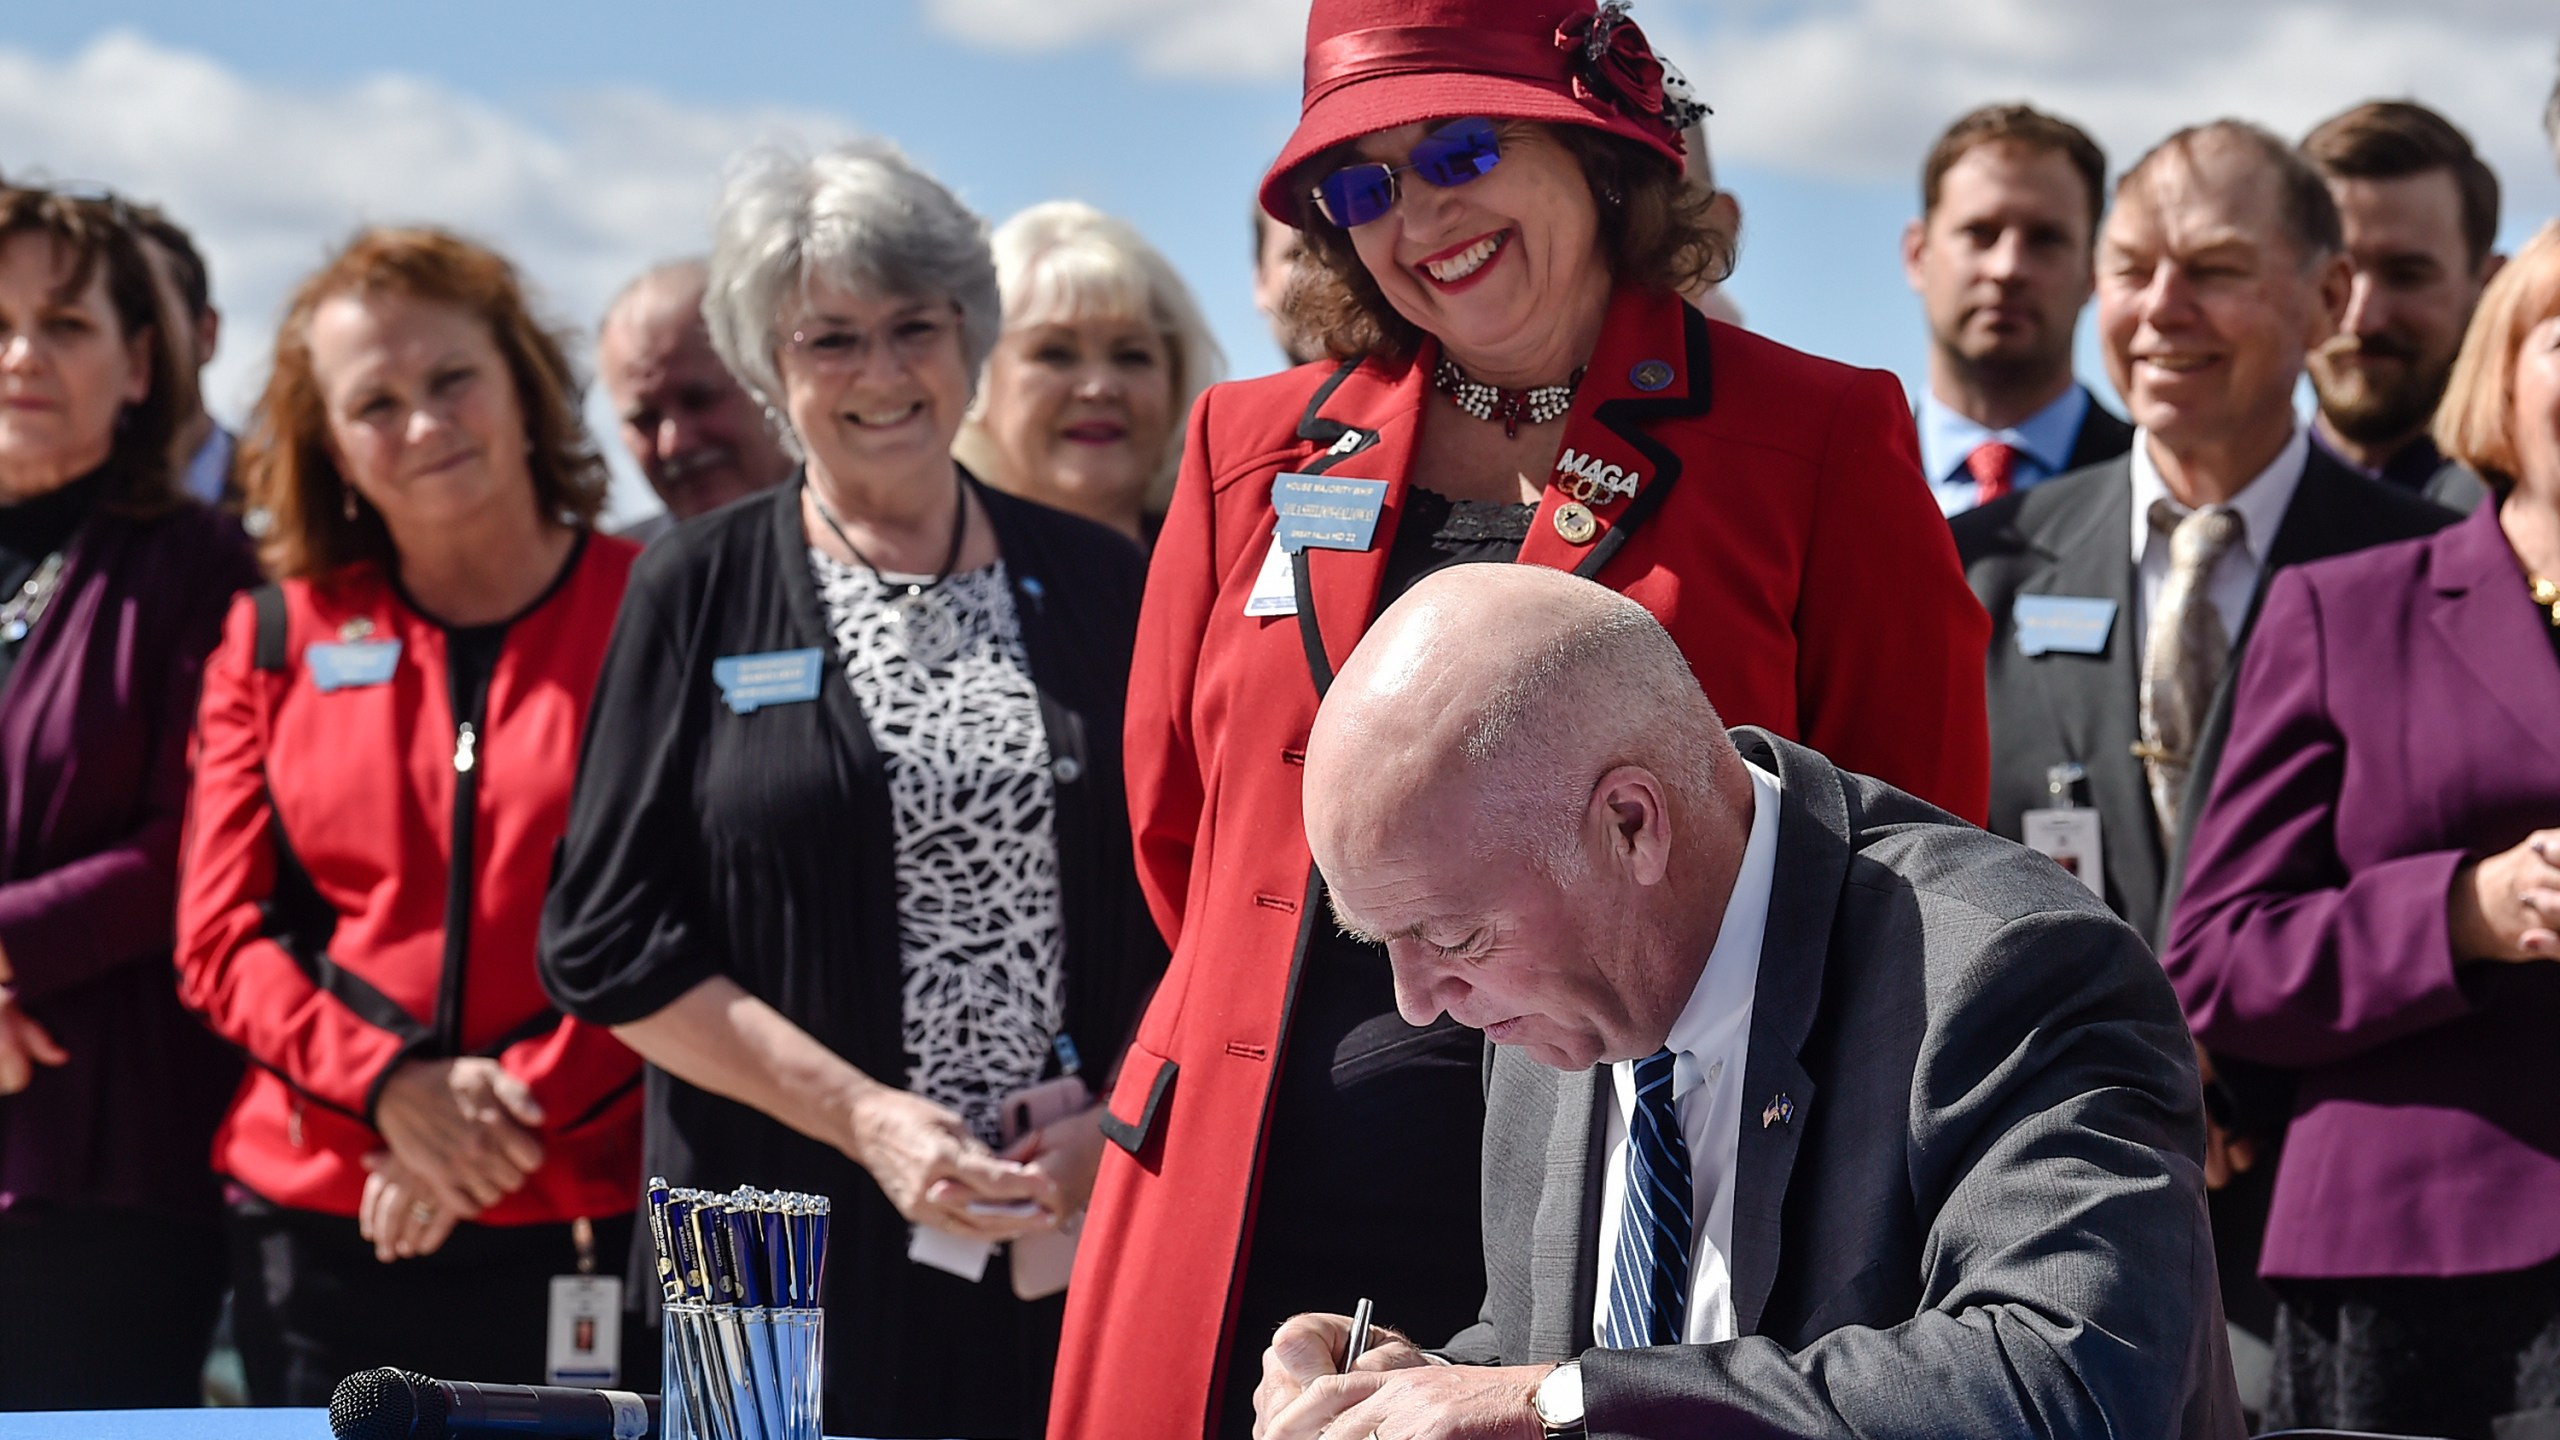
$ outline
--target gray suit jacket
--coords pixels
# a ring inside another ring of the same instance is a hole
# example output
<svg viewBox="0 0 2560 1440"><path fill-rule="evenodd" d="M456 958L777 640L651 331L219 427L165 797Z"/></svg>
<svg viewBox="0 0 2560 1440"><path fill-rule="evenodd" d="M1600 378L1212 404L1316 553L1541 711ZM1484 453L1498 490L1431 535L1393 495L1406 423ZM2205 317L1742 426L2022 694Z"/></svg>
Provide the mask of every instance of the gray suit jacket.
<svg viewBox="0 0 2560 1440"><path fill-rule="evenodd" d="M1839 770L1814 752L1745 726L1732 732L1745 755L1782 779L1775 886L1751 1026L1730 1260L1740 1339L1728 1343L1617 1351L1591 1348L1606 1070L1561 1073L1501 1050L1490 1066L1482 1198L1489 1293L1481 1321L1446 1347L1455 1360L1503 1365L1581 1358L1589 1431L1597 1437L2129 1436L2224 1440L2242 1435L2203 1200L2201 1098L2189 1038L2172 992L2138 937L2057 867L1879 782ZM1784 1095L1790 1119L1763 1112Z"/></svg>
<svg viewBox="0 0 2560 1440"><path fill-rule="evenodd" d="M2047 769L2068 759L2085 767L2089 793L2081 799L2101 813L2105 898L2155 948L2174 897L2183 837L2160 834L2143 765L2131 752L2138 734L2139 636L2134 633L2136 578L2130 554L2131 461L2121 456L1954 517L1951 525L1969 582L1993 621L1986 677L1993 759L1989 829L2019 839L2024 811L2048 804ZM2314 444L2299 487L2269 545L2249 619L2273 574L2288 565L2427 534L2456 518L2451 512L2352 472ZM2115 620L2100 654L2049 651L2030 658L2018 649L2013 612L2021 594L2102 598L2116 603ZM2232 661L2205 721L2180 818L2190 824L2208 795L2230 719L2231 690L2250 634L2247 619L2232 638Z"/></svg>

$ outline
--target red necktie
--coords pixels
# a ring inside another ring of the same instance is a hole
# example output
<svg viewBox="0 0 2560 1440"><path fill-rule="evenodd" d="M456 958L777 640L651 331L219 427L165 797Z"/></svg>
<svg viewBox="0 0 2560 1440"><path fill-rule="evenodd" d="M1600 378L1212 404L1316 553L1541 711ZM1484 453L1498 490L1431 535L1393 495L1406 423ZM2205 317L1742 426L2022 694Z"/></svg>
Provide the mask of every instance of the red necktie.
<svg viewBox="0 0 2560 1440"><path fill-rule="evenodd" d="M1965 465L1977 484L1976 505L1987 504L2011 493L2018 452L2013 446L1993 439L1982 444L1968 455Z"/></svg>

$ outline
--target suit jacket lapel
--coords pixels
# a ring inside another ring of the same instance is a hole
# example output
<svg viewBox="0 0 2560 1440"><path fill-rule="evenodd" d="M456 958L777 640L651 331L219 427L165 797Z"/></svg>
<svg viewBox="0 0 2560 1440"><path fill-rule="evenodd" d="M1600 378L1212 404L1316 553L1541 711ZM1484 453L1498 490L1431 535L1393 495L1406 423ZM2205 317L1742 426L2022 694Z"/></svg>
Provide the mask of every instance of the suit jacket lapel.
<svg viewBox="0 0 2560 1440"><path fill-rule="evenodd" d="M1605 1136L1601 1107L1609 1103L1606 1065L1575 1072L1556 1072L1555 1109L1545 1157L1545 1175L1531 1240L1531 1276L1570 1276L1572 1282L1559 1290L1533 1284L1529 1355L1574 1355L1592 1347L1598 1264L1597 1244L1601 1183L1599 1150Z"/></svg>
<svg viewBox="0 0 2560 1440"><path fill-rule="evenodd" d="M1849 817L1837 771L1813 752L1782 741L1752 726L1732 732L1745 757L1781 778L1775 879L1750 1028L1736 1169L1730 1263L1738 1334L1757 1333L1782 1256L1781 1222L1786 1193L1816 1087L1799 1060L1819 1006L1833 920L1851 854Z"/></svg>
<svg viewBox="0 0 2560 1440"><path fill-rule="evenodd" d="M2555 734L2550 717L2560 713L2560 666L2553 665L2547 623L2529 606L2513 555L2496 520L2497 505L2488 504L2434 539L2435 594L2429 618L2438 635L2500 707L2541 745L2549 759L2560 761L2560 734Z"/></svg>
<svg viewBox="0 0 2560 1440"><path fill-rule="evenodd" d="M1624 286L1615 295L1599 342L1577 392L1557 462L1518 560L1592 577L1662 505L1685 469L1681 455L1654 438L1649 428L1662 420L1704 414L1711 406L1710 333L1705 319L1683 301ZM1568 503L1583 503L1596 520L1596 534L1587 544L1573 545L1555 527L1556 512Z"/></svg>
<svg viewBox="0 0 2560 1440"><path fill-rule="evenodd" d="M2160 881L2160 838L2143 767L2131 751L2139 736L2139 636L2135 573L2130 553L2131 515L2130 462L2121 457L2108 464L2106 483L2091 490L2087 503L2053 515L2041 532L2028 538L2050 565L2020 585L2021 593L2105 598L2117 606L2105 651L2094 666L2085 657L2051 654L2029 664L2043 688L2066 749L2088 772L2092 800L2107 827L2104 868L2129 906L2149 906L2156 898Z"/></svg>

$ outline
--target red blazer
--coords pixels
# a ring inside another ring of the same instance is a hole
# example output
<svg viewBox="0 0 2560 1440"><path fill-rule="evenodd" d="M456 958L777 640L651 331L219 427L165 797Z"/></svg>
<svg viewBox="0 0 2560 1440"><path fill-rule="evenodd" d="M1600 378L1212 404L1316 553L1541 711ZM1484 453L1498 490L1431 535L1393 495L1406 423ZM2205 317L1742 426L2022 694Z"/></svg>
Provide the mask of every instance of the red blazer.
<svg viewBox="0 0 2560 1440"><path fill-rule="evenodd" d="M256 596L236 600L205 677L178 910L180 997L254 1062L215 1140L215 1167L273 1203L353 1217L366 1179L360 1158L383 1143L369 1122L381 1085L395 1065L422 1056L487 1054L526 1083L545 1112L545 1163L523 1187L477 1217L485 1225L555 1222L631 1211L639 1188L640 1061L604 1028L558 1016L536 978L535 937L554 850L565 823L581 728L636 546L594 535L556 588L507 630L473 749L473 854L467 870L451 865L459 773L442 626L410 607L371 563L325 586L284 582L285 644L261 664ZM387 683L322 690L314 680L309 648L357 634L403 646ZM445 908L454 883L470 890L466 942L449 947Z"/></svg>
<svg viewBox="0 0 2560 1440"><path fill-rule="evenodd" d="M1141 880L1174 957L1123 1065L1103 1126L1120 1153L1106 1152L1071 1289L1050 1436L1198 1437L1215 1405L1298 956L1320 912L1300 811L1303 752L1323 686L1364 633L1404 499L1435 350L1406 365L1315 366L1207 391L1193 412L1178 491L1154 553L1133 669L1126 753ZM1552 523L1564 494L1549 487L1519 559L1591 576L1646 604L1680 642L1727 725L1758 724L1979 822L1986 810L1989 760L1982 680L1988 628L1920 472L1910 412L1894 378L1816 359L1698 316L1675 298L1620 292L1577 396L1563 448L1634 475L1635 494L1596 505L1599 533L1575 546ZM1243 610L1273 539L1273 476L1308 471L1388 481L1384 512L1366 552L1302 551L1298 617L1249 618Z"/></svg>

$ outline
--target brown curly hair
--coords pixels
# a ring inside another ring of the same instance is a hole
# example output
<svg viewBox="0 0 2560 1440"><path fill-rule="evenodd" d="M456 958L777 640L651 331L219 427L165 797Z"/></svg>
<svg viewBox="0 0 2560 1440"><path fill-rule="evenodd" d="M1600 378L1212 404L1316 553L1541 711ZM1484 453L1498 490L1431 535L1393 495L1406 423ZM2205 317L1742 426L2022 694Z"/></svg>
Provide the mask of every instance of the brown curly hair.
<svg viewBox="0 0 2560 1440"><path fill-rule="evenodd" d="M1563 147L1582 171L1601 221L1598 233L1602 256L1616 282L1670 295L1681 293L1701 281L1722 282L1735 270L1736 237L1714 218L1714 191L1692 184L1657 152L1639 143L1592 127L1508 120L1498 122L1505 141L1522 134L1543 134ZM1325 219L1310 195L1318 178L1358 158L1348 143L1312 156L1289 174L1287 186L1311 264L1301 266L1283 305L1284 314L1303 335L1337 359L1405 359L1418 352L1423 331L1391 306L1355 251L1349 233Z"/></svg>
<svg viewBox="0 0 2560 1440"><path fill-rule="evenodd" d="M121 337L128 343L148 331L149 389L144 399L120 411L108 459L103 505L114 513L140 518L161 514L183 499L171 470L169 453L178 423L178 361L160 310L160 293L133 226L133 208L118 198L85 198L37 185L0 184L0 243L22 236L49 237L70 263L59 294L75 299L102 270Z"/></svg>
<svg viewBox="0 0 2560 1440"><path fill-rule="evenodd" d="M372 228L361 232L299 287L276 334L273 368L243 443L242 476L249 503L269 518L259 549L267 570L277 578L326 577L355 562L392 560L395 545L377 511L362 505L348 518L347 487L328 451L326 410L309 345L310 325L321 304L340 295L392 293L455 306L486 322L514 382L527 431L529 463L538 504L544 514L581 527L591 526L605 503L609 475L581 420L582 379L571 365L563 338L537 321L515 268L495 251L433 228Z"/></svg>

